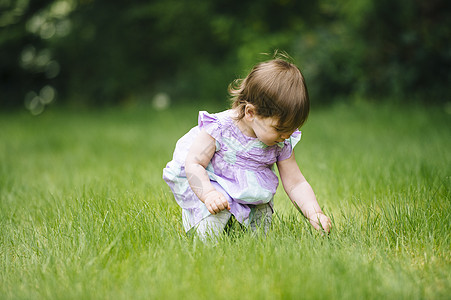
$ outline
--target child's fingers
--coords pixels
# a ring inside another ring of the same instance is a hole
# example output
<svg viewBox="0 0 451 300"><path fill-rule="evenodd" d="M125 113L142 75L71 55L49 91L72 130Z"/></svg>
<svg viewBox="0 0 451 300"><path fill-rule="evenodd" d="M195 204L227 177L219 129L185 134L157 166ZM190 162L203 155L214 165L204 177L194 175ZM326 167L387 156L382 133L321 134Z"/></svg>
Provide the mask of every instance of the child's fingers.
<svg viewBox="0 0 451 300"><path fill-rule="evenodd" d="M320 224L318 223L319 222L311 219L310 222L313 227L317 230L320 230L321 228Z"/></svg>
<svg viewBox="0 0 451 300"><path fill-rule="evenodd" d="M219 213L222 209L217 205L219 204L215 203L214 202L213 209L215 213Z"/></svg>
<svg viewBox="0 0 451 300"><path fill-rule="evenodd" d="M329 233L329 224L325 223L321 223L321 225L324 231L328 233Z"/></svg>
<svg viewBox="0 0 451 300"><path fill-rule="evenodd" d="M226 210L224 209L230 210L230 207L228 202L224 195L221 194L219 199L217 200L220 201L220 206L218 206L222 209L220 210Z"/></svg>
<svg viewBox="0 0 451 300"><path fill-rule="evenodd" d="M323 230L328 233L330 232L331 222L329 218L325 215L322 213L317 213L309 218L310 222L315 229L320 231Z"/></svg>
<svg viewBox="0 0 451 300"><path fill-rule="evenodd" d="M229 202L226 200L227 205L226 209L229 210L231 209Z"/></svg>
<svg viewBox="0 0 451 300"><path fill-rule="evenodd" d="M226 199L221 194L221 196L218 200L217 198L218 203L217 201L217 207L221 210L227 209L228 205L228 203Z"/></svg>
<svg viewBox="0 0 451 300"><path fill-rule="evenodd" d="M212 214L216 214L215 213L212 207L210 206L212 205L207 205L207 207L208 211Z"/></svg>
<svg viewBox="0 0 451 300"><path fill-rule="evenodd" d="M216 214L225 209L230 210L230 206L227 200L223 195L218 192L218 193L214 195L204 202L208 210L211 214Z"/></svg>
<svg viewBox="0 0 451 300"><path fill-rule="evenodd" d="M209 202L209 205L208 203L207 208L211 214L215 214L219 212L220 210L217 206L215 202L213 201L211 202Z"/></svg>
<svg viewBox="0 0 451 300"><path fill-rule="evenodd" d="M224 196L224 195L221 194L219 198L218 199L218 208L222 209L220 210L226 210L224 209L230 210L230 208L229 204L227 200Z"/></svg>
<svg viewBox="0 0 451 300"><path fill-rule="evenodd" d="M330 231L331 226L331 222L330 220L327 216L323 215L320 218L321 225L325 232L326 231L328 234Z"/></svg>

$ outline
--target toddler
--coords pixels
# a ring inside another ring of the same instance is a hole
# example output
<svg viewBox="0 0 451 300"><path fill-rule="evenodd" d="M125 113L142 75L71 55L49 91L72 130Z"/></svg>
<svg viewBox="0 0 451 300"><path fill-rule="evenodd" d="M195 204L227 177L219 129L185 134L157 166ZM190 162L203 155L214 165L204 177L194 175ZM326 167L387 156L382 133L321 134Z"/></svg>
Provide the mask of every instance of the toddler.
<svg viewBox="0 0 451 300"><path fill-rule="evenodd" d="M270 225L273 211L273 198L279 182L273 164L277 166L284 189L293 203L311 223L315 229L330 232L331 220L322 212L311 187L302 174L296 162L293 149L302 137L299 129L307 119L309 111L309 101L307 89L301 72L295 65L282 58L277 58L256 65L244 80L236 80L229 88L233 103L231 109L215 114L210 114L204 111L199 112L198 126L194 127L177 142L172 159L163 171L163 177L171 189L182 210L183 225L187 233L194 232L203 240L221 233L232 215L242 224L252 230L261 229L266 233Z"/></svg>

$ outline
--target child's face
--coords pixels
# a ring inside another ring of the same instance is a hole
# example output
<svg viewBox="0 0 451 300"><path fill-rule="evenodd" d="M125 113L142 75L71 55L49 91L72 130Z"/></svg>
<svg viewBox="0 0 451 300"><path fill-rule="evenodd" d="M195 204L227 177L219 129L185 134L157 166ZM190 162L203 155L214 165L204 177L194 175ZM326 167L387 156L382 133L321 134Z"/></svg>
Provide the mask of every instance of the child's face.
<svg viewBox="0 0 451 300"><path fill-rule="evenodd" d="M278 124L278 119L273 117L262 118L255 116L252 122L252 128L256 137L262 142L268 146L275 145L277 143L282 142L287 139L293 134L294 130L282 132L276 129Z"/></svg>

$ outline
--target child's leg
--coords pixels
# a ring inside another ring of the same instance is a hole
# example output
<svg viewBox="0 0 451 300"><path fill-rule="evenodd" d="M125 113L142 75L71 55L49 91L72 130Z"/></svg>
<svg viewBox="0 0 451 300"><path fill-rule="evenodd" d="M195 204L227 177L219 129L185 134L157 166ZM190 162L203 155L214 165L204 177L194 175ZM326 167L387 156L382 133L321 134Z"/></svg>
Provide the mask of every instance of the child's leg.
<svg viewBox="0 0 451 300"><path fill-rule="evenodd" d="M222 233L227 223L231 216L231 213L227 210L223 210L215 215L211 215L203 219L196 227L196 232L201 239L204 240L208 237L216 237Z"/></svg>
<svg viewBox="0 0 451 300"><path fill-rule="evenodd" d="M194 233L198 235L201 240L206 241L209 237L213 238L217 236L222 233L227 223L231 216L231 214L228 210L224 210L215 215L210 215L202 220L189 231L189 233ZM182 217L185 221L185 209L182 213ZM184 221L185 229L187 225Z"/></svg>
<svg viewBox="0 0 451 300"><path fill-rule="evenodd" d="M269 204L263 204L259 205L255 205L251 206L251 211L249 217L249 226L253 232L254 231L261 230L266 235L270 227L272 219L272 209Z"/></svg>

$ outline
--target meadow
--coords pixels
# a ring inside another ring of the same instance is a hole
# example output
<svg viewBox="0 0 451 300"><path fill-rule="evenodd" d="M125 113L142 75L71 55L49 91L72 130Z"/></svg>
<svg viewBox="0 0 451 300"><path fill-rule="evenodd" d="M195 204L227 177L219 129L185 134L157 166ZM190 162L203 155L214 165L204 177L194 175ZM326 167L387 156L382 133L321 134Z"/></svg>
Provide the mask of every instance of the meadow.
<svg viewBox="0 0 451 300"><path fill-rule="evenodd" d="M216 243L205 243L184 234L179 209L162 178L162 170L171 157L176 140L197 123L197 110L219 111L224 108L213 104L183 106L161 111L148 107L79 111L51 107L41 115L33 116L26 112L0 113L0 299L356 299L449 299L451 292L451 114L442 107L362 102L353 104L334 104L327 107L314 107L307 123L302 129L304 137L295 149L298 164L315 191L320 205L333 221L333 229L329 237L316 232L295 209L280 186L275 198L275 212L271 229L266 238L245 231L235 222Z"/></svg>

